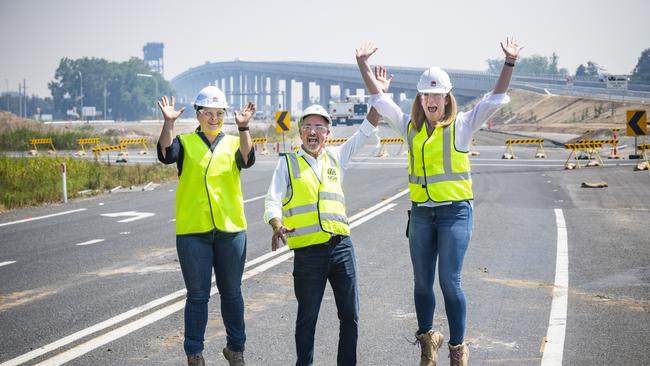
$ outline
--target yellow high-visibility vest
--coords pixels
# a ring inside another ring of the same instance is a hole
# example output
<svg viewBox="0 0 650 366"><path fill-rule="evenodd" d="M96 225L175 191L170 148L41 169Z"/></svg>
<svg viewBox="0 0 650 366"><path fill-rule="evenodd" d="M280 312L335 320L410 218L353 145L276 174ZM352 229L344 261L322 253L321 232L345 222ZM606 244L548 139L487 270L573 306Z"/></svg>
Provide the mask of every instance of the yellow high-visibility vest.
<svg viewBox="0 0 650 366"><path fill-rule="evenodd" d="M195 133L178 135L183 148L183 164L176 194L176 235L202 233L217 229L224 232L237 232L244 231L247 227L244 211L240 180L240 172L235 161L235 154L239 147L239 138L232 136L226 135L219 141L213 153L199 135Z"/></svg>
<svg viewBox="0 0 650 366"><path fill-rule="evenodd" d="M430 137L424 124L419 132L414 129L410 121L408 127L409 165L408 169L410 194L412 202L421 203L430 200L436 202L463 201L473 199L470 162L466 152L457 150L455 146L455 121L445 128L435 128Z"/></svg>
<svg viewBox="0 0 650 366"><path fill-rule="evenodd" d="M294 249L327 242L334 235L349 235L349 229L341 180L341 172L338 161L330 152L324 152L320 181L304 157L299 156L295 153L286 154L291 190L283 202L283 223L286 228L296 228L295 232L287 234L289 248Z"/></svg>

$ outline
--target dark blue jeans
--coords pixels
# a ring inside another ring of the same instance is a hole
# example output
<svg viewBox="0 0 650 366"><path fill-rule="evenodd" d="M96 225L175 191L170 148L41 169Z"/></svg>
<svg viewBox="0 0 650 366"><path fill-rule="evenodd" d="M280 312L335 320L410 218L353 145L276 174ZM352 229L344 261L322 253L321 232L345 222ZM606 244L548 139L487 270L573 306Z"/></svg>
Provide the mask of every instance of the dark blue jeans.
<svg viewBox="0 0 650 366"><path fill-rule="evenodd" d="M437 259L440 284L444 299L450 332L450 344L455 345L463 342L466 323L466 302L464 292L461 286L461 272L464 258L472 233L472 207L468 201L464 201L436 207L423 207L412 204L409 231L409 244L414 276L414 298L418 324L418 332L426 332L431 330L435 306L435 298L433 288Z"/></svg>
<svg viewBox="0 0 650 366"><path fill-rule="evenodd" d="M245 344L244 304L241 289L241 283L246 255L246 232L230 233L214 230L208 233L184 235L176 235L178 257L187 291L187 298L184 312L185 324L185 334L184 347L186 354L195 354L203 351L204 345L204 337L208 316L208 304L211 288L211 276L213 267L221 302L221 312L227 335L227 347L232 351L243 352Z"/></svg>
<svg viewBox="0 0 650 366"><path fill-rule="evenodd" d="M359 305L356 271L356 261L353 246L349 236L336 236L329 243L310 246L295 250L294 267L294 290L298 305L295 336L297 356L296 366L313 365L314 343L314 338L319 310L327 281L329 280L336 302L338 317L340 321L337 365L356 365L356 353L358 333Z"/></svg>

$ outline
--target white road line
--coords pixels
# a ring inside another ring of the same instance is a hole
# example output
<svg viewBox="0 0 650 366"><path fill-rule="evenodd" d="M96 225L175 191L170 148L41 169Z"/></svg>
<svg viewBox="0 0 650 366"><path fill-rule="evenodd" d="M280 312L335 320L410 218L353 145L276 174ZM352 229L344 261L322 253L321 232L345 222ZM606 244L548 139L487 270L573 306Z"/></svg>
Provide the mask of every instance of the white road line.
<svg viewBox="0 0 650 366"><path fill-rule="evenodd" d="M4 262L0 262L0 267L8 265L15 263L17 262L15 261L6 261Z"/></svg>
<svg viewBox="0 0 650 366"><path fill-rule="evenodd" d="M555 209L556 222L557 228L557 241L556 262L555 281L548 329L546 338L547 342L544 351L542 359L541 366L561 366L563 359L563 351L566 331L569 277L568 266L569 264L567 230L562 210L560 209Z"/></svg>
<svg viewBox="0 0 650 366"><path fill-rule="evenodd" d="M186 299L182 299L130 323L120 327L61 353L38 364L39 365L60 365L78 357L114 340L122 337L134 331L183 309ZM186 290L182 289L164 297L157 299L139 307L130 310L117 316L75 333L71 335L0 364L0 366L16 366L69 344L94 333L98 332L181 296L186 295ZM369 215L375 216L395 206L389 203L406 194L409 190L405 190L351 217L351 229L367 221L364 216ZM293 256L293 252L289 252L244 273L242 280L247 279L267 270L285 261ZM246 268L272 257L288 251L287 245L277 251L269 253L248 262ZM213 287L211 294L217 293L217 288ZM259 199L265 196L260 196L253 199Z"/></svg>
<svg viewBox="0 0 650 366"><path fill-rule="evenodd" d="M265 195L261 195L261 196L254 197L243 201L245 203L247 203L255 201L261 199L265 197Z"/></svg>
<svg viewBox="0 0 650 366"><path fill-rule="evenodd" d="M0 227L15 224L28 222L47 218L63 215L79 212L87 210L86 208L83 208L79 209L67 211L66 211L53 214L36 217L4 223L0 223Z"/></svg>
<svg viewBox="0 0 650 366"><path fill-rule="evenodd" d="M106 239L93 239L88 241L76 244L76 246L82 246L94 244L101 242L102 242Z"/></svg>

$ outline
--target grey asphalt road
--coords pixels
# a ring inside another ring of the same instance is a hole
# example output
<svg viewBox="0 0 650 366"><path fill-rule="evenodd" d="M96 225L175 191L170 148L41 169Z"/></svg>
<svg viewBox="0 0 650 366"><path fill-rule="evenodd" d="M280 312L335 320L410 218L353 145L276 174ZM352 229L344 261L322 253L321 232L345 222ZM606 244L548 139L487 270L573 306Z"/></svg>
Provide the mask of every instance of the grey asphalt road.
<svg viewBox="0 0 650 366"><path fill-rule="evenodd" d="M561 149L546 147L549 159L533 159L534 148L517 147L518 160L501 160L502 146L476 146L481 155L472 159L475 192L474 233L465 261L463 280L468 302L467 340L473 365L540 365L551 343L545 341L554 300L558 246L558 211L565 221L568 250L568 297L562 353L564 365L650 365L646 350L650 345L650 242L647 228L650 221L650 175L646 172L633 172L630 161L607 161L605 167L565 171L562 167L568 153ZM56 205L0 213L0 365L19 364L16 358L23 357L24 364L117 365L183 365L183 284L175 251L174 230L174 183L169 183L150 191L134 190ZM389 147L390 157L376 158L377 149L366 148L349 169L344 182L358 263L361 309L358 357L360 365L417 365L419 349L409 343L417 326L412 298L412 275L405 229L409 199L405 189L406 159L397 145ZM293 332L296 309L292 286L292 258L286 251L270 255L270 229L262 222L263 198L278 157L260 156L256 165L242 174L248 229L248 265L243 283L248 337L246 356L249 365L287 365L295 362ZM324 365L335 365L338 327L333 296L328 287L323 302L317 330L316 363ZM216 294L211 299L205 353L209 365L227 365L220 352L226 341ZM437 307L433 326L449 336L441 293L436 283ZM606 181L610 187L599 189L581 188L581 182ZM447 349L440 349L442 364L447 363ZM146 212L154 215L135 219Z"/></svg>

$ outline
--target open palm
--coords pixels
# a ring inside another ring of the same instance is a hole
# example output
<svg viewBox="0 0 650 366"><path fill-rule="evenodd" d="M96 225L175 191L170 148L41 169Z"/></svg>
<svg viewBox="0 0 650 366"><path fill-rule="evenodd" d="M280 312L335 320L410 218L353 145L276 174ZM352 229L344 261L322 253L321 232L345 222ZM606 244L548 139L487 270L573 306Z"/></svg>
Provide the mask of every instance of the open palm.
<svg viewBox="0 0 650 366"><path fill-rule="evenodd" d="M158 105L165 121L174 121L183 113L185 109L184 107L177 111L175 109L175 97L173 96L171 97L171 101L166 97L168 96L163 96L159 102L158 100Z"/></svg>

